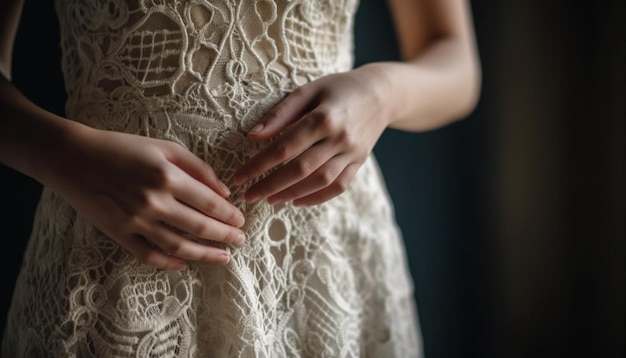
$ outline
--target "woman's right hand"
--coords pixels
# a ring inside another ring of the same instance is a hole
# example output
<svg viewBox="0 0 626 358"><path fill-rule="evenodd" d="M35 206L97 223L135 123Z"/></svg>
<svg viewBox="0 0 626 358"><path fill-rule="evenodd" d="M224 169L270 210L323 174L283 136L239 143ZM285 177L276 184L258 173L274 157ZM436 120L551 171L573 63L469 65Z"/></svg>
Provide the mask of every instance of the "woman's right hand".
<svg viewBox="0 0 626 358"><path fill-rule="evenodd" d="M99 130L82 126L80 130L74 131L55 153L49 165L47 185L60 194L81 215L102 232L125 248L143 263L162 269L184 269L187 260L223 264L230 260L227 251L221 248L196 242L185 238L181 233L187 233L201 239L219 243L241 245L244 240L244 233L239 229L244 223L244 215L226 199L230 191L217 177L209 165L176 143L129 134Z"/></svg>
<svg viewBox="0 0 626 358"><path fill-rule="evenodd" d="M29 176L52 188L74 207L80 215L143 262L162 269L183 269L187 260L224 264L229 260L227 252L221 248L210 246L210 242L240 245L245 238L240 228L244 222L243 214L226 200L228 189L218 179L210 166L179 145L171 142L134 135L98 130L70 121L39 108L16 89L10 81L12 49L23 2L19 1L0 1L0 101L0 162ZM181 231L207 241L208 246L183 237Z"/></svg>

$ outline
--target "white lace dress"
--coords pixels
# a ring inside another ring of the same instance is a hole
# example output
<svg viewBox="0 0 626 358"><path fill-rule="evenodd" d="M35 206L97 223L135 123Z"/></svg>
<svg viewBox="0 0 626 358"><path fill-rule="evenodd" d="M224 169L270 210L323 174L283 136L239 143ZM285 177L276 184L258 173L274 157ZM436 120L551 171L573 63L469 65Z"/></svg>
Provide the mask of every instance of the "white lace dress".
<svg viewBox="0 0 626 358"><path fill-rule="evenodd" d="M55 193L45 188L16 288L3 342L3 357L416 357L421 349L413 297L402 241L393 218L393 211L373 157L364 164L348 191L331 201L313 207L271 206L264 202L248 205L243 199L244 189L229 182L235 170L263 145L249 142L245 135L279 99L298 86L327 74L349 70L352 65L352 25L357 0L57 0L68 102L67 117L91 126L176 141L207 161L234 191L230 199L245 213L247 242L241 248L230 248L231 260L227 266L192 263L181 272L164 271L145 266L83 219Z"/></svg>

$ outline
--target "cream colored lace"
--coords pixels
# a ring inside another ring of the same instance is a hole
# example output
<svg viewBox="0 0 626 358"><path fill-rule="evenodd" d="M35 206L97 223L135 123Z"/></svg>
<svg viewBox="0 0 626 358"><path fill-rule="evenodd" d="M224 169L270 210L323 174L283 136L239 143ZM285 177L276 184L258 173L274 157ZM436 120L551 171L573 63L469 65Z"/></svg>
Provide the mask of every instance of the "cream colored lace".
<svg viewBox="0 0 626 358"><path fill-rule="evenodd" d="M231 185L233 202L245 213L247 242L242 248L231 248L232 261L226 266L192 263L182 272L161 271L144 265L90 225L53 191L44 190L15 294L3 343L3 357L415 357L419 352L419 338L403 245L393 218L393 211L373 157L363 165L349 191L323 205L297 208L289 204L274 207L264 203L249 205L242 200L243 189ZM283 96L301 84L331 73L350 70L352 63L352 24L356 0L188 0L57 0L68 102L67 117L95 127L176 141L211 164L227 184L236 168L260 148L246 139L245 134Z"/></svg>

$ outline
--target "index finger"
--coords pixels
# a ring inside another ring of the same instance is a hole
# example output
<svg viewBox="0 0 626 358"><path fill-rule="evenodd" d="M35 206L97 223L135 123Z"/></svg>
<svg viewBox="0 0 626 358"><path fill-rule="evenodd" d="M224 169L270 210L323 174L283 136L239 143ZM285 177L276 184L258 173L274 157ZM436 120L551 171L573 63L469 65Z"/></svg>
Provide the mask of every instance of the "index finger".
<svg viewBox="0 0 626 358"><path fill-rule="evenodd" d="M181 170L173 183L173 194L176 199L186 205L195 209L201 213L227 224L237 227L242 227L245 221L244 216L240 210L223 197L201 182L186 174Z"/></svg>
<svg viewBox="0 0 626 358"><path fill-rule="evenodd" d="M214 190L222 196L226 197L230 195L230 191L226 185L219 179L210 165L180 145L173 143L172 150L167 159L173 164L186 173Z"/></svg>
<svg viewBox="0 0 626 358"><path fill-rule="evenodd" d="M274 142L250 159L239 168L235 174L233 180L238 185L242 184L249 180L253 179L274 168L291 160L299 155L324 138L323 132L319 130L318 123L324 120L325 113L315 111L310 113L287 131Z"/></svg>
<svg viewBox="0 0 626 358"><path fill-rule="evenodd" d="M226 224L241 228L245 222L244 214L236 207L227 200L195 179L191 178L183 184L176 185L174 189L174 196L181 202L186 205L195 209L205 215L218 220Z"/></svg>

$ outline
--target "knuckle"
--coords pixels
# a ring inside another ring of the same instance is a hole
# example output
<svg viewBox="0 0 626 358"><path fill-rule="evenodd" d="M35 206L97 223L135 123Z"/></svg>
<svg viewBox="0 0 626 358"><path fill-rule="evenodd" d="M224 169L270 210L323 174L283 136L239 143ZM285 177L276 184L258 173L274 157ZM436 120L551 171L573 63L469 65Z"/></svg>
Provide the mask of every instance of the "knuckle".
<svg viewBox="0 0 626 358"><path fill-rule="evenodd" d="M122 233L127 234L133 234L140 231L143 226L143 220L139 215L135 214L131 214L119 225L119 229Z"/></svg>
<svg viewBox="0 0 626 358"><path fill-rule="evenodd" d="M300 160L295 163L295 169L296 175L300 176L301 177L307 176L311 173L313 169L312 165L309 161L305 160Z"/></svg>
<svg viewBox="0 0 626 358"><path fill-rule="evenodd" d="M159 197L154 192L146 191L137 195L135 199L128 208L130 213L128 221L131 221L135 223L140 223L141 219L150 216L160 215L165 212L165 207L162 203Z"/></svg>
<svg viewBox="0 0 626 358"><path fill-rule="evenodd" d="M346 128L341 128L337 133L336 137L339 142L347 147L352 148L356 144L354 138Z"/></svg>
<svg viewBox="0 0 626 358"><path fill-rule="evenodd" d="M331 185L334 179L333 173L328 170L322 170L318 175L318 179L319 183L325 187Z"/></svg>
<svg viewBox="0 0 626 358"><path fill-rule="evenodd" d="M155 213L161 213L163 210L163 208L160 202L160 201L155 195L145 194L142 199L140 208L142 212L154 214Z"/></svg>
<svg viewBox="0 0 626 358"><path fill-rule="evenodd" d="M204 220L199 220L194 224L193 229L193 235L201 237L206 237L209 230L209 224Z"/></svg>
<svg viewBox="0 0 626 358"><path fill-rule="evenodd" d="M177 178L173 171L169 170L166 166L161 169L161 173L159 179L159 183L160 183L162 187L170 187L176 182Z"/></svg>
<svg viewBox="0 0 626 358"><path fill-rule="evenodd" d="M318 111L316 114L316 121L318 126L325 132L333 132L335 128L335 123L334 119L332 115L326 111Z"/></svg>
<svg viewBox="0 0 626 358"><path fill-rule="evenodd" d="M184 248L184 245L182 241L174 241L176 242L171 242L163 245L162 248L166 253L171 254L179 257Z"/></svg>
<svg viewBox="0 0 626 358"><path fill-rule="evenodd" d="M280 161L284 161L288 159L289 159L290 147L285 143L281 143L276 146L274 151L276 158Z"/></svg>
<svg viewBox="0 0 626 358"><path fill-rule="evenodd" d="M204 207L201 208L202 212L209 214L211 214L217 211L218 207L217 203L216 203L212 200L205 200L203 204L204 204Z"/></svg>
<svg viewBox="0 0 626 358"><path fill-rule="evenodd" d="M168 169L166 165L158 165L154 167L147 171L146 183L146 187L151 188L159 188L159 189L171 187L175 180L176 179L173 173Z"/></svg>
<svg viewBox="0 0 626 358"><path fill-rule="evenodd" d="M349 181L345 179L342 178L334 182L333 187L333 191L337 193L342 193L346 191L348 189L349 185Z"/></svg>

